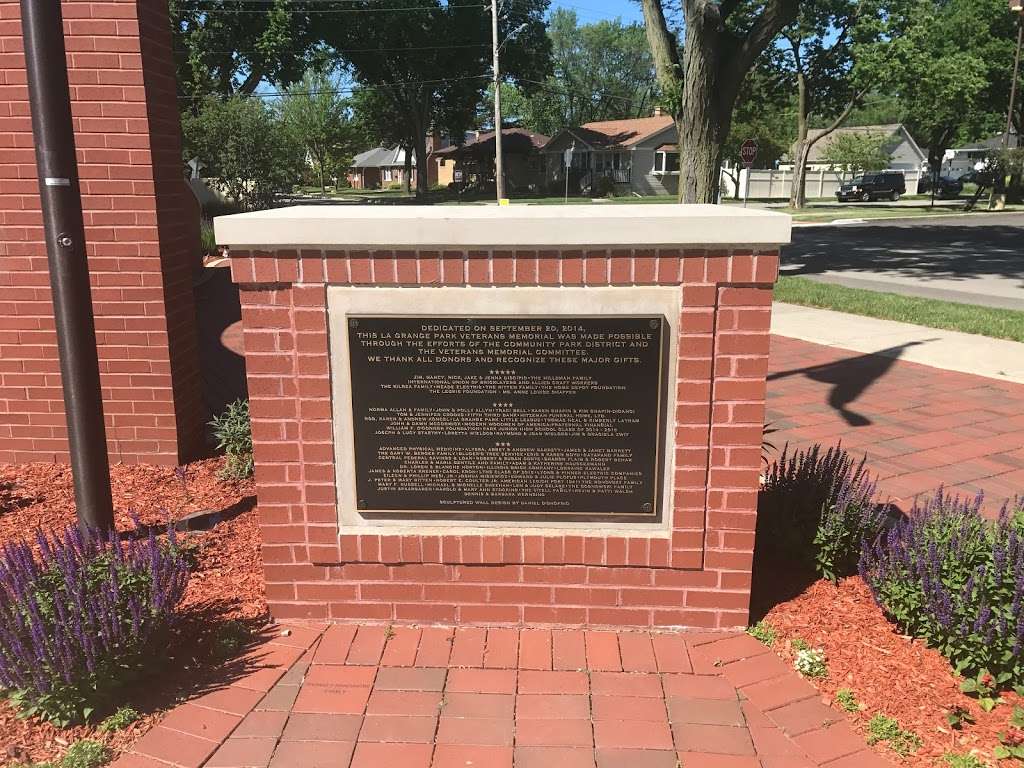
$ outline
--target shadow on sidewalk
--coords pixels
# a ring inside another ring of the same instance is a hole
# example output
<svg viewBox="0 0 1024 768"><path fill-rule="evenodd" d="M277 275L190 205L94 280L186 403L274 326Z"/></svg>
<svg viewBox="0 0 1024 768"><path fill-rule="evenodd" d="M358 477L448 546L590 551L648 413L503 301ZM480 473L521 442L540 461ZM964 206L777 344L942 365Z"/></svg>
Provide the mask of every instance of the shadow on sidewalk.
<svg viewBox="0 0 1024 768"><path fill-rule="evenodd" d="M873 423L870 418L849 408L870 385L884 377L907 348L925 343L927 341L914 341L872 353L860 355L832 363L774 373L768 375L768 382L798 375L802 375L814 381L832 385L827 401L832 408L839 413L847 424L854 427L868 426Z"/></svg>

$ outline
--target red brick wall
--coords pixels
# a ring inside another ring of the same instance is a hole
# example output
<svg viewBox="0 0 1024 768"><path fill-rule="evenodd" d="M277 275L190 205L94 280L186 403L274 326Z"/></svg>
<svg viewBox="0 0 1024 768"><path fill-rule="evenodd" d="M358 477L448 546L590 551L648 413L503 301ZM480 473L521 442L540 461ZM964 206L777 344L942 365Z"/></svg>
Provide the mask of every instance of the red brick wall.
<svg viewBox="0 0 1024 768"><path fill-rule="evenodd" d="M771 294L778 267L777 253L591 249L586 251L325 251L232 252L233 278L240 284L267 594L274 615L283 618L662 626L737 627L747 622L769 335ZM680 285L683 307L679 321L675 464L670 540L624 535L355 535L338 531L325 285Z"/></svg>
<svg viewBox="0 0 1024 768"><path fill-rule="evenodd" d="M197 207L183 179L173 63L166 3L130 0L64 1L63 6L68 61L110 458L114 461L174 464L194 453L201 443L203 420L191 277L199 255ZM0 462L59 461L67 459L65 419L41 220L17 0L0 1Z"/></svg>

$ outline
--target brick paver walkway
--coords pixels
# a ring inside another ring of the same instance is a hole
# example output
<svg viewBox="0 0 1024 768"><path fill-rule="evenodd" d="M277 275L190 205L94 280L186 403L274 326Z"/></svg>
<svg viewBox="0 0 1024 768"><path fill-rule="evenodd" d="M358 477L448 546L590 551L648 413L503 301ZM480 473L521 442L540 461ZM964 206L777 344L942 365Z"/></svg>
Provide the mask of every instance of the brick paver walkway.
<svg viewBox="0 0 1024 768"><path fill-rule="evenodd" d="M824 704L814 688L773 653L748 635L474 628L334 625L323 631L297 628L250 653L251 669L230 685L179 706L114 765L119 768L371 768L715 768L882 768L891 764L868 748L839 712Z"/></svg>
<svg viewBox="0 0 1024 768"><path fill-rule="evenodd" d="M867 453L869 468L882 478L881 489L906 510L915 495L932 491L941 484L972 495L982 489L993 508L1007 498L1024 492L1024 385L942 370L877 355L867 355L773 335L771 348L766 421L779 430L769 438L780 448L788 441L799 448L818 441L828 446L840 441L855 454Z"/></svg>

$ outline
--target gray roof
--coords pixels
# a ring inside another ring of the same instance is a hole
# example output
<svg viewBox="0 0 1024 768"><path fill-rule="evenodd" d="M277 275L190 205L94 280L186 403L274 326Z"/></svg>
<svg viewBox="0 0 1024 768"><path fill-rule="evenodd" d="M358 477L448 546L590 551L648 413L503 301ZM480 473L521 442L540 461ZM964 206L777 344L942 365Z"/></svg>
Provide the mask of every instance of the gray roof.
<svg viewBox="0 0 1024 768"><path fill-rule="evenodd" d="M837 136L845 134L878 136L888 138L903 133L910 144L914 147L921 158L924 159L928 156L919 147L902 124L887 124L841 127L825 138L813 145L808 156L808 162L821 162L821 157L829 145L830 141ZM812 139L823 133L824 129L810 129L807 138ZM893 142L894 146L899 143Z"/></svg>
<svg viewBox="0 0 1024 768"><path fill-rule="evenodd" d="M404 151L399 147L390 148L378 147L356 154L349 167L358 168L372 168L404 166ZM416 165L414 153L411 157L412 166Z"/></svg>
<svg viewBox="0 0 1024 768"><path fill-rule="evenodd" d="M973 150L998 149L1002 147L1006 133L1005 131L996 135L980 141L966 144L955 149L959 150ZM1014 141L1017 137L1017 131L1013 128L1010 133L1010 145L1014 145Z"/></svg>

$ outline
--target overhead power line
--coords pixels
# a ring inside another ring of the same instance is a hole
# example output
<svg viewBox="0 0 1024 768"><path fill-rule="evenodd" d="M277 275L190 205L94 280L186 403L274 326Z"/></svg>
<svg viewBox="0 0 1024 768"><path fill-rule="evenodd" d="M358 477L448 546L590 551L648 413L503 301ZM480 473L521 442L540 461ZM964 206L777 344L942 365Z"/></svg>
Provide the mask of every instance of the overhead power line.
<svg viewBox="0 0 1024 768"><path fill-rule="evenodd" d="M481 3L455 5L451 4L444 6L410 6L394 8L390 7L376 8L335 8L320 10L294 9L298 12L314 15L357 13L381 13L423 11L445 11L454 9L483 8ZM269 13L274 9L262 10L252 10L216 8L208 9L195 9L204 14L217 14L236 15L242 13Z"/></svg>
<svg viewBox="0 0 1024 768"><path fill-rule="evenodd" d="M341 54L350 53L391 52L483 48L489 48L491 43L472 43L474 44L423 46L406 46L363 48L335 48L321 49ZM215 54L257 54L266 55L266 52L253 49L239 49L207 50L203 49L202 53ZM272 49L271 54L290 53L306 53L316 49ZM183 49L174 49L174 53L188 55L190 51Z"/></svg>
<svg viewBox="0 0 1024 768"><path fill-rule="evenodd" d="M415 85L437 84L441 83L483 79L490 79L492 75L488 74L428 80L397 81L388 83L368 84L361 84L346 88L309 90L305 91L285 91L255 92L248 94L233 94L239 98L279 98L285 96L313 96L325 94L348 95L361 90L368 90ZM197 96L178 96L179 100L201 101L210 98L216 98L215 95L206 94Z"/></svg>

